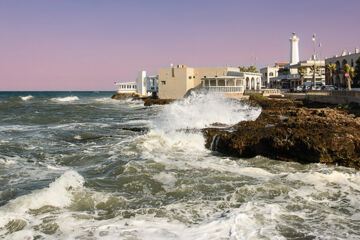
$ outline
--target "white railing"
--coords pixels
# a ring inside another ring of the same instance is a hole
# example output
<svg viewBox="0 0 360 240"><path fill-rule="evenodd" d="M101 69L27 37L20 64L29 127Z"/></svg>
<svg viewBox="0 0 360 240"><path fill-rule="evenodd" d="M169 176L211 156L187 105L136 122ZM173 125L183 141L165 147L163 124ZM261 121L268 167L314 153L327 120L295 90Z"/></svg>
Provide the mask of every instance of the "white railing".
<svg viewBox="0 0 360 240"><path fill-rule="evenodd" d="M202 88L206 90L209 92L213 92L228 93L243 93L244 91L244 87L242 86L206 86Z"/></svg>

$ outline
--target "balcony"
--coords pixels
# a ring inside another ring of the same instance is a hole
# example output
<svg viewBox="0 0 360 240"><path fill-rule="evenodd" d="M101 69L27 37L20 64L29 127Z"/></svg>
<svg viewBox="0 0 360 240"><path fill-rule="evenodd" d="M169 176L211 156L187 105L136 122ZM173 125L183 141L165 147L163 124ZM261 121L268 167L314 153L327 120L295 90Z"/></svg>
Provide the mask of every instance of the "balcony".
<svg viewBox="0 0 360 240"><path fill-rule="evenodd" d="M244 91L244 87L242 86L205 86L201 88L204 89L209 92L220 93L243 93Z"/></svg>

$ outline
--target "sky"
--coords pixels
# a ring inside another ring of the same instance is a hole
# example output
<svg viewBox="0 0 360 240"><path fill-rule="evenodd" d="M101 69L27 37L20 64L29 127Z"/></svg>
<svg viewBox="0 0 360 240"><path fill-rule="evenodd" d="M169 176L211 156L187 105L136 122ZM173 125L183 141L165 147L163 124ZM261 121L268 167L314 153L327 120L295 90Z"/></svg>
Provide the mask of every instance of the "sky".
<svg viewBox="0 0 360 240"><path fill-rule="evenodd" d="M331 57L345 49L354 52L355 47L360 47L360 33L358 29L360 0L223 0L185 0L179 1L165 0L5 0L0 0L0 91L36 90L40 91L73 90L115 90L114 81L134 81L139 70L145 70L150 74L156 74L159 68L168 67L172 64L184 64L191 67L242 66L254 65L258 67L271 66L276 62L289 62L289 39L293 31L300 37L300 59L305 60L311 57L313 47L311 39L314 31L322 45L318 51L321 57Z"/></svg>

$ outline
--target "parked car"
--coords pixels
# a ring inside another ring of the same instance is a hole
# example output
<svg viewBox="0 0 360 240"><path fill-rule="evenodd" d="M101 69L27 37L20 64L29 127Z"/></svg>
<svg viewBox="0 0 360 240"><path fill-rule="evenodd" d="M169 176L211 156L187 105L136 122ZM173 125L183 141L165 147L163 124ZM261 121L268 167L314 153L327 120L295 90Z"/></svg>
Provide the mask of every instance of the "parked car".
<svg viewBox="0 0 360 240"><path fill-rule="evenodd" d="M326 91L330 91L337 90L337 88L335 86L331 85L325 85L321 87L321 90Z"/></svg>
<svg viewBox="0 0 360 240"><path fill-rule="evenodd" d="M302 92L303 90L303 86L297 86L294 91L297 92Z"/></svg>

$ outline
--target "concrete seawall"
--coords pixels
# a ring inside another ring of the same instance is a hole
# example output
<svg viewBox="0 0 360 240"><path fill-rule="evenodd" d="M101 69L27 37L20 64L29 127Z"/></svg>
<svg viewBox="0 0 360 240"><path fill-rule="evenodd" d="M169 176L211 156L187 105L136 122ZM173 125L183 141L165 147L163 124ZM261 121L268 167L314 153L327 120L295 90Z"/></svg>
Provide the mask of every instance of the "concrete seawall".
<svg viewBox="0 0 360 240"><path fill-rule="evenodd" d="M285 97L290 99L297 100L307 100L311 102L316 102L334 104L348 104L352 102L354 102L360 104L360 92L356 91L311 91L313 92L301 93L284 93Z"/></svg>

